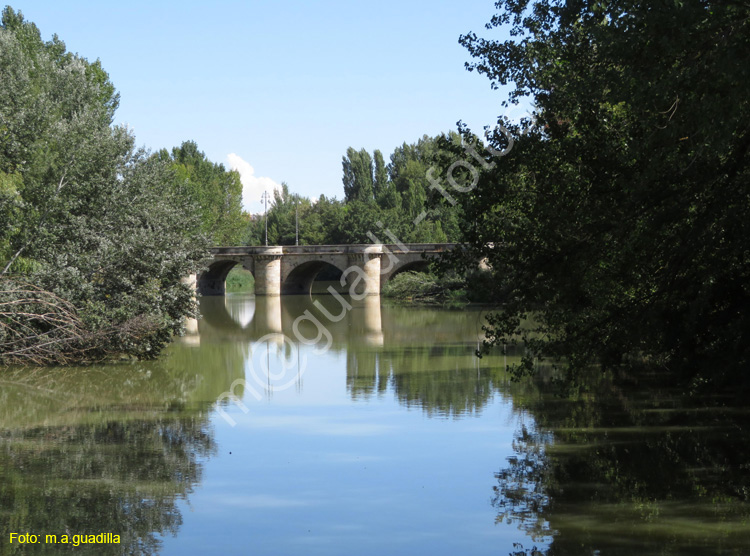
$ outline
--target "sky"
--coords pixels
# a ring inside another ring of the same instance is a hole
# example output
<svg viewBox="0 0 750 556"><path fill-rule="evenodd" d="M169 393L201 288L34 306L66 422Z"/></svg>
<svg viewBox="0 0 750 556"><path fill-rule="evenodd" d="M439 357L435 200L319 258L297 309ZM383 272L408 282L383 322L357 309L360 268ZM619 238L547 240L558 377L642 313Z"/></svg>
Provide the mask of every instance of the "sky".
<svg viewBox="0 0 750 556"><path fill-rule="evenodd" d="M386 158L400 144L455 129L460 119L476 132L497 122L507 92L491 89L489 79L463 67L471 56L458 43L459 35L472 31L485 38L503 38L503 31L483 28L495 12L493 0L344 2L340 1L240 1L196 2L146 1L112 2L73 0L18 0L10 5L38 26L45 41L57 34L70 50L92 61L98 58L121 96L114 123L127 125L135 133L137 144L152 150L177 146L192 139L211 161L239 170L243 184L243 203L248 212L261 212L260 194L286 181L291 191L309 197L343 197L341 158L349 147L381 150Z"/></svg>

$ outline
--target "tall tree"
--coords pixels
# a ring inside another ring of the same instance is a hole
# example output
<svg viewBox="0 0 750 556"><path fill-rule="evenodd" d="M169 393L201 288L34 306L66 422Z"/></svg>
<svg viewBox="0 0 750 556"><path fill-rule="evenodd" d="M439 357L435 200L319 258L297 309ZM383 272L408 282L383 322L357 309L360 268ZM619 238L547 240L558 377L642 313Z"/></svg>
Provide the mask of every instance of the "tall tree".
<svg viewBox="0 0 750 556"><path fill-rule="evenodd" d="M373 151L374 169L374 194L376 198L378 198L387 185L388 179L388 174L384 159L381 151L377 149Z"/></svg>
<svg viewBox="0 0 750 556"><path fill-rule="evenodd" d="M342 158L344 193L347 202L355 200L365 202L371 202L373 199L373 166L372 158L368 152L364 149L357 151L351 147L348 147L346 156Z"/></svg>
<svg viewBox="0 0 750 556"><path fill-rule="evenodd" d="M750 85L750 7L742 2L623 1L619 2L543 0L527 1L503 0L489 26L509 26L511 39L497 42L468 34L460 39L477 61L468 67L488 76L494 85L515 84L508 102L530 97L536 104L535 122L507 126L510 132L493 136L494 149L512 148L508 156L481 177L476 189L463 197L471 259L487 258L497 273L497 292L506 306L489 320L488 345L503 344L525 336L529 354L561 358L572 373L596 361L613 369L631 359L683 369L693 383L750 382L750 256L750 201L747 185L750 174L750 103L745 92ZM534 311L534 324L523 326L522 319Z"/></svg>

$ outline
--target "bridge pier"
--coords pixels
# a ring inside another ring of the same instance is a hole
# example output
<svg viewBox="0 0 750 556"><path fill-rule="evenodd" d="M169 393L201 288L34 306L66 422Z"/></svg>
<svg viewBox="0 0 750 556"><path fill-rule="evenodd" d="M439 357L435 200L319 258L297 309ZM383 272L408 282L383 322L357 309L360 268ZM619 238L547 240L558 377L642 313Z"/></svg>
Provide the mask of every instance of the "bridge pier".
<svg viewBox="0 0 750 556"><path fill-rule="evenodd" d="M361 299L371 295L380 295L381 279L381 259L383 252L383 247L380 243L365 247L360 252L349 252L348 257L349 265L342 275L342 286L346 280L347 292L355 299Z"/></svg>
<svg viewBox="0 0 750 556"><path fill-rule="evenodd" d="M282 246L266 247L262 252L254 256L255 266L255 294L260 295L277 296L281 294L281 260L283 253Z"/></svg>

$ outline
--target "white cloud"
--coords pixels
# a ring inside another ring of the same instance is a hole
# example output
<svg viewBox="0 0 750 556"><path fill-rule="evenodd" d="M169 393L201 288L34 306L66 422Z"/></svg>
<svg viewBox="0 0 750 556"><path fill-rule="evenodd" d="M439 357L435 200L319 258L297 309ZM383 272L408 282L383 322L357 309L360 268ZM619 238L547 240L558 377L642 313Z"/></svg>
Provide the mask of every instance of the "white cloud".
<svg viewBox="0 0 750 556"><path fill-rule="evenodd" d="M231 169L239 172L243 188L243 206L246 211L252 213L259 213L263 211L263 206L261 202L261 197L264 191L268 191L269 195L272 195L275 189L281 190L281 186L269 177L256 176L254 167L238 155L234 153L227 154L228 163Z"/></svg>

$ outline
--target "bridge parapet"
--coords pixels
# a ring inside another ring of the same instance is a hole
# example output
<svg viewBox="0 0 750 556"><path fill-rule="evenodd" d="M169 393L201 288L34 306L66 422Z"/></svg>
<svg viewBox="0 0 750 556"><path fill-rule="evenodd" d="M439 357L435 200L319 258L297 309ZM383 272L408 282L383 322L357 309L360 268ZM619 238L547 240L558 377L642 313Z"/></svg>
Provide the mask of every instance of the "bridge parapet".
<svg viewBox="0 0 750 556"><path fill-rule="evenodd" d="M209 249L213 256L228 256L232 255L241 256L264 254L268 249L279 250L282 255L337 254L363 252L377 245L381 245L383 250L395 253L407 253L412 252L417 253L430 252L441 253L455 249L460 244L450 243L404 243L400 244L360 244L338 245L315 245L293 246L238 246L216 247Z"/></svg>

